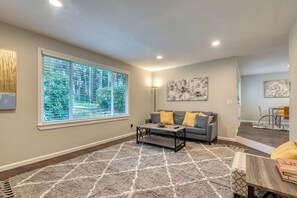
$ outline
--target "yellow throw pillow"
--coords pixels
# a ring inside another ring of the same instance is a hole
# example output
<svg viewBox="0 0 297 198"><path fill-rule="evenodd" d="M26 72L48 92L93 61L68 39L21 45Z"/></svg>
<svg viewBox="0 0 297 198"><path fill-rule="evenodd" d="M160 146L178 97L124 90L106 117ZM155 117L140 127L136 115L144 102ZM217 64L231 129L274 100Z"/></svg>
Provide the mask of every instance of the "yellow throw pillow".
<svg viewBox="0 0 297 198"><path fill-rule="evenodd" d="M297 159L297 147L294 142L295 141L290 141L283 144L278 147L272 152L271 157L272 159L281 158L293 159Z"/></svg>
<svg viewBox="0 0 297 198"><path fill-rule="evenodd" d="M161 122L165 123L169 125L173 125L174 123L173 116L173 112L160 112L160 122Z"/></svg>
<svg viewBox="0 0 297 198"><path fill-rule="evenodd" d="M196 116L199 114L197 113L186 112L185 117L183 121L183 124L181 125L194 127L195 122L196 118Z"/></svg>

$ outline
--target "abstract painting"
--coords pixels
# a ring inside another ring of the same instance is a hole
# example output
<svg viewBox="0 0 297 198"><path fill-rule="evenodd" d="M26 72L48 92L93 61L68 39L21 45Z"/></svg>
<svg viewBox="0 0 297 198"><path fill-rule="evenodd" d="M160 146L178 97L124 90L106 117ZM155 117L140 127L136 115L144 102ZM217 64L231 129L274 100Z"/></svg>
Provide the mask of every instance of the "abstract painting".
<svg viewBox="0 0 297 198"><path fill-rule="evenodd" d="M167 87L167 101L207 101L208 97L208 77L196 77L192 78L177 80L173 80L168 82Z"/></svg>
<svg viewBox="0 0 297 198"><path fill-rule="evenodd" d="M0 109L15 109L16 107L16 52L12 51L4 50L0 49Z"/></svg>
<svg viewBox="0 0 297 198"><path fill-rule="evenodd" d="M289 96L289 80L269 80L264 82L264 97L267 98L288 98Z"/></svg>

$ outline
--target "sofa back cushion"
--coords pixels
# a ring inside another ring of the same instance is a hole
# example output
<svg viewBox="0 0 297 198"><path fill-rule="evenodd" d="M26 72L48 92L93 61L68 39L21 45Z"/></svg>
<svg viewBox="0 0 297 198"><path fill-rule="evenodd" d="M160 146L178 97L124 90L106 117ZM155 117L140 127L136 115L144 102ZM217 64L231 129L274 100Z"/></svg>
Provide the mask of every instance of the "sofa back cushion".
<svg viewBox="0 0 297 198"><path fill-rule="evenodd" d="M158 112L174 112L171 110L158 110Z"/></svg>
<svg viewBox="0 0 297 198"><path fill-rule="evenodd" d="M214 113L212 114L213 118L211 123L217 123L218 121L218 114L216 113Z"/></svg>
<svg viewBox="0 0 297 198"><path fill-rule="evenodd" d="M198 113L186 112L185 117L182 124L183 126L187 126L194 127L195 123L196 115L197 117Z"/></svg>
<svg viewBox="0 0 297 198"><path fill-rule="evenodd" d="M174 124L181 125L183 124L184 119L186 112L184 111L175 111L173 112L174 118Z"/></svg>
<svg viewBox="0 0 297 198"><path fill-rule="evenodd" d="M174 112L171 110L158 110L158 113L155 114L157 114L163 111L168 112L173 112L174 124L182 125L184 120L186 111L174 111ZM218 117L217 113L210 112L204 111L191 111L194 113L200 113L198 114L202 113L208 116L213 116L213 117L210 123L214 123L218 122ZM156 118L155 123L161 122L160 121L157 116L157 120ZM151 118L151 119L154 124L152 117Z"/></svg>
<svg viewBox="0 0 297 198"><path fill-rule="evenodd" d="M151 115L151 122L155 124L155 123L159 123L160 121L160 113L153 113L149 114Z"/></svg>
<svg viewBox="0 0 297 198"><path fill-rule="evenodd" d="M194 113L200 113L198 114L202 113L209 116L213 114L213 112L197 111L191 111Z"/></svg>
<svg viewBox="0 0 297 198"><path fill-rule="evenodd" d="M173 113L174 112L160 112L160 121L167 124L172 125L174 124Z"/></svg>

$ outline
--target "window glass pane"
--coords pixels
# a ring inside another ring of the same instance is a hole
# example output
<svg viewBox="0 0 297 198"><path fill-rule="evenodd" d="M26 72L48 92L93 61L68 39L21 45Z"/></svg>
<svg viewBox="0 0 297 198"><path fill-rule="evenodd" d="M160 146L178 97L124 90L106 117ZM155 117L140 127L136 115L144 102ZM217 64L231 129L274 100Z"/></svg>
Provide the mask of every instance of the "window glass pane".
<svg viewBox="0 0 297 198"><path fill-rule="evenodd" d="M112 108L111 104L112 96L112 72L110 71L104 70L100 70L99 83L98 89L96 91L96 99L98 106L100 114L100 116L104 117L107 116L112 116Z"/></svg>
<svg viewBox="0 0 297 198"><path fill-rule="evenodd" d="M80 120L101 118L127 114L127 87L128 75L79 63L44 55L43 58L43 109L42 122L49 122L63 120Z"/></svg>
<svg viewBox="0 0 297 198"><path fill-rule="evenodd" d="M114 90L114 101L113 99L114 105L114 115L118 115L125 114L127 111L127 107L126 103L127 99L127 76L126 74L118 73L114 72L113 78Z"/></svg>
<svg viewBox="0 0 297 198"><path fill-rule="evenodd" d="M73 96L74 100L73 105L73 119L96 118L111 116L111 84L111 72L109 71L102 70L98 68L85 65L77 63L73 63Z"/></svg>
<svg viewBox="0 0 297 198"><path fill-rule="evenodd" d="M69 119L69 104L70 82L70 62L68 61L47 56L43 56L43 76L44 84L43 89L44 97L43 95L44 100L43 102L44 106L43 110L43 121L65 120Z"/></svg>

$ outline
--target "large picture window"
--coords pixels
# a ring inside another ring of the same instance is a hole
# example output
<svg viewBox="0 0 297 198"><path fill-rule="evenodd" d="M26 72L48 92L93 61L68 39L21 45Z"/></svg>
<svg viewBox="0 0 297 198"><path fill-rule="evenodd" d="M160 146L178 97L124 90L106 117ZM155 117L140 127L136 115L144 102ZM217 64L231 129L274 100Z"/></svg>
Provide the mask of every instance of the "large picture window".
<svg viewBox="0 0 297 198"><path fill-rule="evenodd" d="M66 121L93 120L96 119L120 117L121 116L128 116L128 74L82 63L75 61L42 53L42 89L41 91L42 103L41 119L42 123L54 123Z"/></svg>

